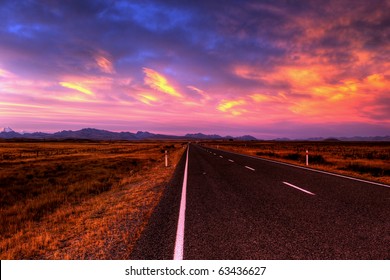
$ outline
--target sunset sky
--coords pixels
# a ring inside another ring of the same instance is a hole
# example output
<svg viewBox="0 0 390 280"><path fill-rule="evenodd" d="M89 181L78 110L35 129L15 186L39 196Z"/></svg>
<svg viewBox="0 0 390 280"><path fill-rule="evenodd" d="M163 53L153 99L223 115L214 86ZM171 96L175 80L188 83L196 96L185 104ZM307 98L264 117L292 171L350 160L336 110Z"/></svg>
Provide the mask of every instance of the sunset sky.
<svg viewBox="0 0 390 280"><path fill-rule="evenodd" d="M282 1L184 1L180 0L148 1L119 1L1 0L0 5L0 127L10 127L17 131L40 131L49 132L90 127L115 131L145 131L177 135L200 132L235 136L249 134L262 139L320 137L390 135L390 0Z"/></svg>

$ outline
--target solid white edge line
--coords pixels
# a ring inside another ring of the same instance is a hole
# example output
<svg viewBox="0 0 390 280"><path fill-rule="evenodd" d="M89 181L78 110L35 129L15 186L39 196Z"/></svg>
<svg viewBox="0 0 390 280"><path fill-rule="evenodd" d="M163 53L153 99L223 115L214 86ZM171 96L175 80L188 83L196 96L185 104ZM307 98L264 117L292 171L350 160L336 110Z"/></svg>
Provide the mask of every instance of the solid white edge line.
<svg viewBox="0 0 390 280"><path fill-rule="evenodd" d="M256 170L248 166L246 166L244 167L253 171L254 171Z"/></svg>
<svg viewBox="0 0 390 280"><path fill-rule="evenodd" d="M188 175L188 163L189 151L189 147L188 145L187 151L185 168L182 188L182 192L180 206L178 224L177 228L175 246L173 259L176 260L183 260L184 246L184 238L185 222L186 200L187 179Z"/></svg>
<svg viewBox="0 0 390 280"><path fill-rule="evenodd" d="M315 195L315 194L311 192L296 186L287 182L283 182L283 184L285 184L289 186L299 190L306 193L311 195Z"/></svg>
<svg viewBox="0 0 390 280"><path fill-rule="evenodd" d="M252 156L233 152L223 150L219 150L227 153L234 154L259 160L267 161L270 162L278 164L285 165L293 167L311 171L319 173L321 173L334 176L348 179L357 181L374 185L382 186L383 187L390 188L390 185L369 181L352 177L334 173L324 171L315 169L308 168L283 162L257 157Z"/></svg>

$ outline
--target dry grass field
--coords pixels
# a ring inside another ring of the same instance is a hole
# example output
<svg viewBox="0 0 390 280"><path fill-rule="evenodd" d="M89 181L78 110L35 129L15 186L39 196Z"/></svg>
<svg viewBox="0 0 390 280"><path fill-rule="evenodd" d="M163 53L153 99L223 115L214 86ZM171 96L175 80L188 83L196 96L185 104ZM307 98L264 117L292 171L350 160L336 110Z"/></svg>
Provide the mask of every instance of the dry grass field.
<svg viewBox="0 0 390 280"><path fill-rule="evenodd" d="M140 235L170 178L184 150L184 142L86 142L82 143L72 142L2 142L0 144L0 259L127 259L135 242ZM164 165L164 150L168 150L170 164L167 169Z"/></svg>
<svg viewBox="0 0 390 280"><path fill-rule="evenodd" d="M309 141L304 141L300 142L294 141L263 141L243 142L221 141L219 142L207 142L203 144L212 147L235 152L281 161L304 166L306 150L309 150L309 167L351 176L383 183L390 184L390 142L371 142Z"/></svg>

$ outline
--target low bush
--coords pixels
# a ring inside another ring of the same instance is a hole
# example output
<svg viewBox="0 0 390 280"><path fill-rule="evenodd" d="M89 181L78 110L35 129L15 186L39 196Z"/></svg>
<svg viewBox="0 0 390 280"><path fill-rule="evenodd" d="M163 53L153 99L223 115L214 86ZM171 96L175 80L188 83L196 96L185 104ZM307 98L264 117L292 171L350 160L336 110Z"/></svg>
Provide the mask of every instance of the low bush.
<svg viewBox="0 0 390 280"><path fill-rule="evenodd" d="M261 156L275 157L279 157L279 155L274 152L257 152L256 155Z"/></svg>
<svg viewBox="0 0 390 280"><path fill-rule="evenodd" d="M320 164L329 164L329 162L327 162L325 158L321 155L309 155L309 163Z"/></svg>
<svg viewBox="0 0 390 280"><path fill-rule="evenodd" d="M390 169L386 169L381 167L375 166L371 166L359 163L350 163L344 168L341 169L345 170L354 171L362 174L366 173L376 177L383 176L390 176Z"/></svg>
<svg viewBox="0 0 390 280"><path fill-rule="evenodd" d="M282 157L285 159L297 161L299 161L303 159L303 155L302 155L298 153L290 153Z"/></svg>

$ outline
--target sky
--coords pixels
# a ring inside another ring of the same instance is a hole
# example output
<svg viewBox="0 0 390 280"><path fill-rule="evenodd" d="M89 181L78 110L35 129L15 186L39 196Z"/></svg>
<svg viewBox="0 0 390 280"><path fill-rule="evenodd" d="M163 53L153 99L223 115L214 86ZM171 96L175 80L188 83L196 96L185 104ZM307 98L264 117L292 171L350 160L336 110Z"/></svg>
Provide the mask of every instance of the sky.
<svg viewBox="0 0 390 280"><path fill-rule="evenodd" d="M198 132L237 136L249 134L261 139L322 137L375 136L390 135L390 1L386 0L240 1L236 0L196 1L168 0L161 1L37 0L0 0L0 127L10 127L17 131L32 131L54 132L62 130L74 130L89 127L114 131L143 131L181 135Z"/></svg>

